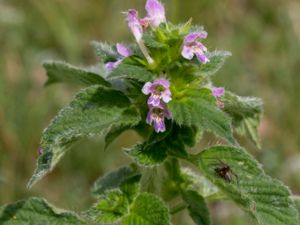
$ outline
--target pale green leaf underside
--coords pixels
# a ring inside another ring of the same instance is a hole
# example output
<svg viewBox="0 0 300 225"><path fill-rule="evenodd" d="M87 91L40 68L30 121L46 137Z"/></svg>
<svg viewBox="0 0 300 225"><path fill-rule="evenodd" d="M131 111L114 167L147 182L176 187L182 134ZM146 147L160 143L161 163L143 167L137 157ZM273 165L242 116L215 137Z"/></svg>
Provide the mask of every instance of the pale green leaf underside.
<svg viewBox="0 0 300 225"><path fill-rule="evenodd" d="M123 225L170 225L170 220L169 213L168 209L162 201L161 199L154 195L149 193L141 193L135 200L130 208L129 214L125 216L122 220Z"/></svg>
<svg viewBox="0 0 300 225"><path fill-rule="evenodd" d="M281 183L265 174L261 167L254 158L242 149L225 146L217 146L205 150L191 158L194 163L202 172L207 177L225 193L229 197L256 218L259 225L300 225L298 214L290 197L290 190ZM231 174L232 182L227 182L215 172L215 169L221 167L223 162L228 165L233 173Z"/></svg>
<svg viewBox="0 0 300 225"><path fill-rule="evenodd" d="M168 105L169 109L172 114L172 118L180 125L193 126L197 126L201 130L208 130L223 138L232 144L237 144L232 134L231 125L231 121L229 117L216 106L216 102L215 98L211 95L211 91L207 89L200 89L198 90L194 90L185 94L183 97L178 98L174 98Z"/></svg>
<svg viewBox="0 0 300 225"><path fill-rule="evenodd" d="M94 85L98 84L106 86L110 86L110 83L108 82L102 77L98 74L91 71L89 71L85 69L73 66L69 64L62 62L58 62L52 61L54 62L45 62L43 65L47 72L48 79L45 85L49 85L55 83L63 82L68 83L73 83L87 85Z"/></svg>
<svg viewBox="0 0 300 225"><path fill-rule="evenodd" d="M226 93L222 100L225 106L224 110L231 116L233 121L233 125L236 131L241 135L245 135L249 136L256 145L260 148L260 140L258 132L258 129L262 115L263 111L263 104L261 99L253 97L244 97L238 96L226 91Z"/></svg>
<svg viewBox="0 0 300 225"><path fill-rule="evenodd" d="M48 203L44 200L39 198L30 198L30 199L19 201L15 203L8 205L0 207L0 224L3 225L63 225L88 225L84 222L74 213L62 210L55 208Z"/></svg>
<svg viewBox="0 0 300 225"><path fill-rule="evenodd" d="M137 111L132 107L128 98L121 92L100 86L96 85L82 90L69 105L62 109L43 133L41 142L41 146L43 153L38 160L35 172L28 185L29 187L44 176L47 172L51 171L73 142L83 138L99 135L106 131L112 126L135 125L140 121L140 117Z"/></svg>

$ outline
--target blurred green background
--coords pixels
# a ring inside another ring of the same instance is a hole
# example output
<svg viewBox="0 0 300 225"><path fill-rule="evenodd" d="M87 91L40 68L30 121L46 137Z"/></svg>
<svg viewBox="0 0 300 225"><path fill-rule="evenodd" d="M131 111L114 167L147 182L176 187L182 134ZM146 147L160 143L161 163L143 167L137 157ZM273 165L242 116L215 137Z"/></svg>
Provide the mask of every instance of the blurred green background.
<svg viewBox="0 0 300 225"><path fill-rule="evenodd" d="M71 154L67 154L52 173L45 178L31 190L26 190L26 183L33 172L41 131L46 127L50 120L78 89L63 85L56 85L43 89L46 78L41 62L47 59L64 60L76 65L90 65L98 62L89 43L90 39L113 42L131 41L132 37L126 26L122 12L132 7L138 9L142 15L145 1L138 0L0 0L0 205L31 195L43 196L56 205L67 209L78 210L84 209L94 201L89 194L89 189L94 180L104 172L129 162L122 152L122 146L130 146L139 138L132 132L124 134L104 153L103 148L103 141L101 137L85 141L74 147ZM186 22L191 16L194 23L204 25L210 36L204 43L211 49L222 49L232 51L233 55L215 78L215 82L241 95L252 95L262 97L265 103L265 113L260 130L263 146L262 150L258 150L246 139L239 139L258 159L269 174L282 180L291 187L294 194L300 194L300 115L300 1L276 0L165 0L168 19L174 22ZM246 225L255 224L231 203L212 203L211 207L215 225ZM175 217L175 224L191 224L182 213ZM212 140L206 140L201 144L211 144Z"/></svg>

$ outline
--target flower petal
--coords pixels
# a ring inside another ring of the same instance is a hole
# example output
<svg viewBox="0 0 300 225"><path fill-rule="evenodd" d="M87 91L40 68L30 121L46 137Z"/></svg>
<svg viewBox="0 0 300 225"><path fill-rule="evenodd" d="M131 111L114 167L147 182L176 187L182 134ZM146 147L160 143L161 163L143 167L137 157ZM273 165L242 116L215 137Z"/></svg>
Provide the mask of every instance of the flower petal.
<svg viewBox="0 0 300 225"><path fill-rule="evenodd" d="M111 72L113 70L117 68L122 61L123 60L119 60L115 62L109 62L105 64L105 69L106 67L107 71Z"/></svg>
<svg viewBox="0 0 300 225"><path fill-rule="evenodd" d="M212 93L214 97L220 97L224 95L225 91L226 90L222 87L216 87L212 89Z"/></svg>
<svg viewBox="0 0 300 225"><path fill-rule="evenodd" d="M185 43L190 43L194 42L199 38L205 39L207 36L207 32L203 31L201 32L193 32L187 35L184 40Z"/></svg>
<svg viewBox="0 0 300 225"><path fill-rule="evenodd" d="M139 21L138 14L137 10L131 9L127 12L127 19L128 25L135 38L138 42L142 39L143 34L143 30L142 26Z"/></svg>
<svg viewBox="0 0 300 225"><path fill-rule="evenodd" d="M162 95L162 100L166 103L167 103L172 100L171 93L172 92L168 89L167 89L162 93L161 97Z"/></svg>
<svg viewBox="0 0 300 225"><path fill-rule="evenodd" d="M209 62L209 60L207 56L202 52L197 52L195 53L199 61L203 63L203 64L207 64L205 63Z"/></svg>
<svg viewBox="0 0 300 225"><path fill-rule="evenodd" d="M156 118L155 116L153 123L154 121L154 129L157 133L166 131L166 129L164 121L164 117L162 116L156 115Z"/></svg>
<svg viewBox="0 0 300 225"><path fill-rule="evenodd" d="M162 78L158 78L160 79L157 79L153 81L153 85L157 86L158 85L159 85L165 88L166 89L168 89L170 86L170 82L166 79Z"/></svg>
<svg viewBox="0 0 300 225"><path fill-rule="evenodd" d="M193 58L194 54L193 50L192 48L187 46L183 46L183 48L181 54L183 57L189 60L191 60Z"/></svg>
<svg viewBox="0 0 300 225"><path fill-rule="evenodd" d="M166 21L165 14L165 9L162 3L157 0L148 0L146 3L145 8L147 12L149 19L150 17L150 22L153 27L157 28L160 24L161 23Z"/></svg>
<svg viewBox="0 0 300 225"><path fill-rule="evenodd" d="M151 82L147 82L147 84L146 82L142 89L142 94L143 92L146 96L147 95L151 93L151 88L153 84Z"/></svg>
<svg viewBox="0 0 300 225"><path fill-rule="evenodd" d="M120 55L124 57L128 57L132 55L133 54L132 50L128 48L124 45L119 43L116 44L117 51Z"/></svg>
<svg viewBox="0 0 300 225"><path fill-rule="evenodd" d="M151 94L151 95L148 99L147 104L154 107L159 107L161 103L160 101L161 97L160 95L155 94Z"/></svg>

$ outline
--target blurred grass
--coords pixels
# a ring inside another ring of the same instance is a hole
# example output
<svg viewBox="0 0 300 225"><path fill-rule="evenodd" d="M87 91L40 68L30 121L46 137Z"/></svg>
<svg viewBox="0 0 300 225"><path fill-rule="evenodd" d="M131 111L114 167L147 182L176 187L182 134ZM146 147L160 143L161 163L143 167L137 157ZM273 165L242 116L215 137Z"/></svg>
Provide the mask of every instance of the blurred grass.
<svg viewBox="0 0 300 225"><path fill-rule="evenodd" d="M106 171L130 161L121 152L121 146L129 146L138 139L134 133L125 133L107 152L103 152L103 142L101 138L85 141L73 148L72 154L68 154L51 174L29 191L24 188L34 168L40 134L62 105L66 103L77 89L62 85L52 86L44 90L43 83L47 79L40 63L46 59L60 59L75 64L88 65L97 62L88 41L97 39L112 42L132 40L121 12L131 7L143 10L144 1L130 0L29 0L25 1L13 0L0 0L0 183L0 204L7 203L31 195L39 195L45 197L58 206L76 210L84 209L93 201L89 196L89 188L93 181ZM299 16L300 2L288 0L193 0L165 0L168 18L173 22L186 22L191 16L194 23L203 24L210 35L205 42L210 49L224 49L232 51L233 55L215 78L215 82L241 95L253 95L262 97L265 103L265 114L261 129L263 148L260 152L244 139L240 139L243 144L249 147L263 164L268 173L283 180L286 184L291 186L294 193L300 194L300 179L298 174L300 162L300 126L299 105L300 91L300 21ZM242 213L238 213L233 205L228 203L214 204L211 205L215 224L243 225L253 223ZM185 216L177 215L178 224L186 220Z"/></svg>

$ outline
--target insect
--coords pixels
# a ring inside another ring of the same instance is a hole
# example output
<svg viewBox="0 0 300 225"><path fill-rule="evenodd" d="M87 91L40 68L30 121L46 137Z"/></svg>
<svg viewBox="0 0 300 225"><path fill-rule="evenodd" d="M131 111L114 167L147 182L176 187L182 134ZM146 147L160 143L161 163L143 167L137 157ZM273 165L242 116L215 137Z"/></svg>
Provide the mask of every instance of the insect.
<svg viewBox="0 0 300 225"><path fill-rule="evenodd" d="M229 183L232 182L233 178L234 175L237 179L237 176L232 170L230 167L230 166L223 162L219 160L219 164L217 168L214 169L214 170L218 176L222 178L227 182Z"/></svg>

